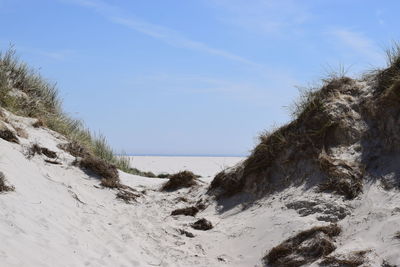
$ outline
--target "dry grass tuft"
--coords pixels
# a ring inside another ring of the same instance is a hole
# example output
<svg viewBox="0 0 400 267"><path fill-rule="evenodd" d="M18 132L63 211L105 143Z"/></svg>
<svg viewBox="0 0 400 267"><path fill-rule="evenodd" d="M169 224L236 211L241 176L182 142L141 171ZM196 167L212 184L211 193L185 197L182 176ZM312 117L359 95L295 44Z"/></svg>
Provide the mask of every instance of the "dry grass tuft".
<svg viewBox="0 0 400 267"><path fill-rule="evenodd" d="M119 175L116 166L109 163L99 158L90 155L80 159L77 163L81 168L90 172L100 177L102 186L112 188L118 188L121 186L119 180Z"/></svg>
<svg viewBox="0 0 400 267"><path fill-rule="evenodd" d="M391 87L400 80L400 44L394 43L392 47L386 50L387 58L387 67L384 69L380 69L373 72L377 85L377 92L382 93L386 91L390 91Z"/></svg>
<svg viewBox="0 0 400 267"><path fill-rule="evenodd" d="M332 238L340 234L341 230L335 223L328 226L315 227L300 233L293 237L288 239L279 245L270 250L268 254L264 258L265 263L267 263L273 266L303 266L331 253L335 248Z"/></svg>
<svg viewBox="0 0 400 267"><path fill-rule="evenodd" d="M224 170L218 173L214 178L211 183L209 188L209 192L216 190L222 190L220 197L229 197L234 195L242 191L244 186L244 179L242 179L243 175L243 170L242 165L234 169Z"/></svg>
<svg viewBox="0 0 400 267"><path fill-rule="evenodd" d="M0 192L6 192L13 191L15 190L14 186L10 186L6 184L6 178L3 172L0 172Z"/></svg>
<svg viewBox="0 0 400 267"><path fill-rule="evenodd" d="M121 185L119 179L107 179L103 178L102 180L101 178L101 182L100 185L104 187L106 187L112 189L117 189L121 187Z"/></svg>
<svg viewBox="0 0 400 267"><path fill-rule="evenodd" d="M172 175L169 179L169 181L164 184L161 190L164 191L173 191L178 189L183 188L191 187L197 184L196 179L197 181L197 176L193 173L189 171L182 171Z"/></svg>
<svg viewBox="0 0 400 267"><path fill-rule="evenodd" d="M319 160L320 166L325 172L329 177L327 182L320 184L319 189L322 191L328 191L335 192L344 196L349 199L355 198L362 190L363 185L362 180L364 175L359 166L351 166L347 163L343 161L334 160L325 153L320 153Z"/></svg>
<svg viewBox="0 0 400 267"><path fill-rule="evenodd" d="M0 128L0 138L1 138L9 142L11 142L19 144L19 140L15 133L10 130L6 128L2 128L1 130Z"/></svg>
<svg viewBox="0 0 400 267"><path fill-rule="evenodd" d="M75 157L79 157L83 158L89 155L91 155L90 154L87 149L75 141L74 142L70 142L65 144L59 144L58 147L59 148L69 153L73 156Z"/></svg>
<svg viewBox="0 0 400 267"><path fill-rule="evenodd" d="M198 207L192 206L190 207L183 208L181 209L177 209L171 212L172 217L173 216L178 215L193 216L193 217L200 211Z"/></svg>
<svg viewBox="0 0 400 267"><path fill-rule="evenodd" d="M42 155L42 154L48 157L49 158L53 159L57 158L57 153L48 149L44 147L42 147L37 144L33 144L29 149L28 153L30 158L36 155L37 154Z"/></svg>

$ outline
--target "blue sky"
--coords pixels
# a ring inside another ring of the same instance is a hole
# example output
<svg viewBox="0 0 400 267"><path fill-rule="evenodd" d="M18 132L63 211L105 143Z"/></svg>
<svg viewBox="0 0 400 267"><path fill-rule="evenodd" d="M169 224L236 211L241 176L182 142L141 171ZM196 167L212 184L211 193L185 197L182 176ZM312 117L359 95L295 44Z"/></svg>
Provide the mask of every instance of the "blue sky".
<svg viewBox="0 0 400 267"><path fill-rule="evenodd" d="M57 82L66 111L74 117L84 120L88 127L105 135L116 150L134 154L185 154L240 155L247 154L254 145L258 134L289 121L290 115L287 108L299 95L296 86L314 85L330 71L337 70L342 66L352 75L358 75L361 71L384 65L384 50L395 40L400 40L398 13L400 1L338 0L325 1L265 0L150 0L142 1L102 0L0 0L0 47L3 51L10 43L14 44L21 58L36 68L50 81Z"/></svg>

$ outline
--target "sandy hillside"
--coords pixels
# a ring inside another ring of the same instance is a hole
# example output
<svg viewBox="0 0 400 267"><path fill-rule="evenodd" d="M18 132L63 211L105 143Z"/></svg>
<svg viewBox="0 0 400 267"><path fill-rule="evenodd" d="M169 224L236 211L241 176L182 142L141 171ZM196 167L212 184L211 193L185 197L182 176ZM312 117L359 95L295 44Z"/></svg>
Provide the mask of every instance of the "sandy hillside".
<svg viewBox="0 0 400 267"><path fill-rule="evenodd" d="M294 234L312 227L338 222L343 231L335 241L337 249L333 255L347 256L356 251L367 251L365 256L366 266L377 266L385 260L400 265L398 250L399 242L394 236L400 227L400 201L398 192L385 190L377 183L366 184L363 194L350 202L337 195L316 192L302 187L292 187L254 202L246 202L244 196L216 202L206 194L208 187L207 180L200 181L198 186L190 189L182 189L172 192L159 192L166 180L135 176L120 172L120 178L123 184L131 186L137 197L128 203L116 197L120 190L101 187L98 177L90 176L72 164L75 158L57 146L66 142L62 136L47 129L31 127L35 120L18 117L4 111L8 122L6 126L12 130L16 128L23 129L29 136L19 137L20 145L0 139L1 153L0 168L5 175L9 184L15 186L15 191L0 194L1 215L0 226L0 258L3 266L263 266L262 259L269 250ZM48 158L44 155L28 156L28 150L35 143L57 153L57 165L45 162ZM174 209L195 205L200 199L206 207L194 217L181 215L170 216ZM208 231L194 230L190 224L203 217L212 222L214 228ZM181 230L191 233L195 237L187 237Z"/></svg>
<svg viewBox="0 0 400 267"><path fill-rule="evenodd" d="M77 121L68 117L63 111L56 90L21 64L14 62L12 52L0 59L1 82L0 138L0 266L10 267L75 266L268 266L272 267L303 266L400 266L400 137L400 46L390 54L388 67L368 74L359 79L334 75L322 81L321 87L305 92L296 107L293 121L272 132L261 135L259 143L247 158L135 158L128 160L116 156L104 139L95 137ZM189 170L172 175L169 179L151 178L126 173L146 174L133 167L157 173Z"/></svg>

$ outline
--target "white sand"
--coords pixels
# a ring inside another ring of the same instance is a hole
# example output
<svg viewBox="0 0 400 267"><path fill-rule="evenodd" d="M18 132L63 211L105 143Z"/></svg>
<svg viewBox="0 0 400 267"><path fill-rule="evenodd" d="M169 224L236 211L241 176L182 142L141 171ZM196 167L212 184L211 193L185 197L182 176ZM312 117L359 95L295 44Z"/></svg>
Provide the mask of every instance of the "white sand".
<svg viewBox="0 0 400 267"><path fill-rule="evenodd" d="M226 203L225 208L210 200L208 207L194 218L186 216L169 216L172 210L190 205L205 196L208 184L204 183L194 190L183 189L172 193L165 193L158 191L165 179L151 179L121 173L121 181L144 193L135 203L129 204L117 199L115 190L98 188L100 182L70 164L75 159L57 148L57 144L64 141L56 134L44 129L36 129L30 126L31 121L9 116L9 121L27 130L30 139L21 139L22 145L10 143L0 139L0 170L5 173L10 184L15 185L16 191L0 194L0 266L11 267L32 267L131 266L262 266L261 260L267 251L289 237L312 226L329 224L316 219L322 212L303 217L293 209L287 209L286 204L298 201L316 201L320 204L331 203L338 207L345 207L351 214L338 223L344 229L336 243L338 253L364 249L372 250L368 255L370 264L364 266L380 266L384 258L391 264L400 264L400 240L392 238L400 228L400 196L397 191L386 191L375 184L367 185L363 194L354 201L344 201L337 196L309 191L294 187L260 200L251 206L239 205L232 208ZM172 163L176 158L164 164L156 164L157 160L145 159L152 163L140 167L148 166L151 171L178 171L184 166L203 175L210 175L219 170L213 160L201 159L190 158L182 159L185 163ZM36 156L30 160L26 157L26 148L35 142L57 152L62 165L52 165L44 162L44 156ZM190 224L203 216L214 224L214 229L207 231L192 230ZM193 233L195 237L189 238L180 234L177 229L184 229ZM177 197L186 197L190 203L178 202ZM324 210L330 212L329 207Z"/></svg>

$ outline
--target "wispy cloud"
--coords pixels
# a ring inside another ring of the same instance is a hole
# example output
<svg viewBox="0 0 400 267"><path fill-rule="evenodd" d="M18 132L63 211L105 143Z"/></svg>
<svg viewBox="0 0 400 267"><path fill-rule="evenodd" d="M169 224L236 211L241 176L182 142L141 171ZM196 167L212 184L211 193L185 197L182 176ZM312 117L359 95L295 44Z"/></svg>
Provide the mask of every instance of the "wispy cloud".
<svg viewBox="0 0 400 267"><path fill-rule="evenodd" d="M252 0L251 2L244 0L205 0L210 6L218 11L217 16L221 21L246 29L246 30L262 34L290 34L297 30L298 27L304 23L312 16L305 6L301 5L300 1L286 0Z"/></svg>
<svg viewBox="0 0 400 267"><path fill-rule="evenodd" d="M93 0L62 0L62 1L76 4L91 9L107 19L111 22L117 24L127 27L133 30L159 40L169 45L182 48L198 51L221 57L229 60L256 67L262 68L262 65L240 56L221 49L214 48L203 42L192 40L186 37L180 33L172 29L159 25L150 23L136 17L124 15L124 12L119 7L111 5L101 1Z"/></svg>
<svg viewBox="0 0 400 267"><path fill-rule="evenodd" d="M198 51L222 57L230 60L249 65L262 68L262 65L259 64L245 58L223 50L211 47L204 43L192 40L187 38L175 31L161 26L152 24L137 20L128 18L116 17L111 17L110 20L118 24L126 26L132 29L152 37L160 40L172 46L184 48Z"/></svg>
<svg viewBox="0 0 400 267"><path fill-rule="evenodd" d="M330 32L336 39L340 41L340 43L348 47L354 53L364 56L374 64L381 63L383 59L381 49L370 39L363 34L359 32L352 31L347 29L338 29Z"/></svg>

